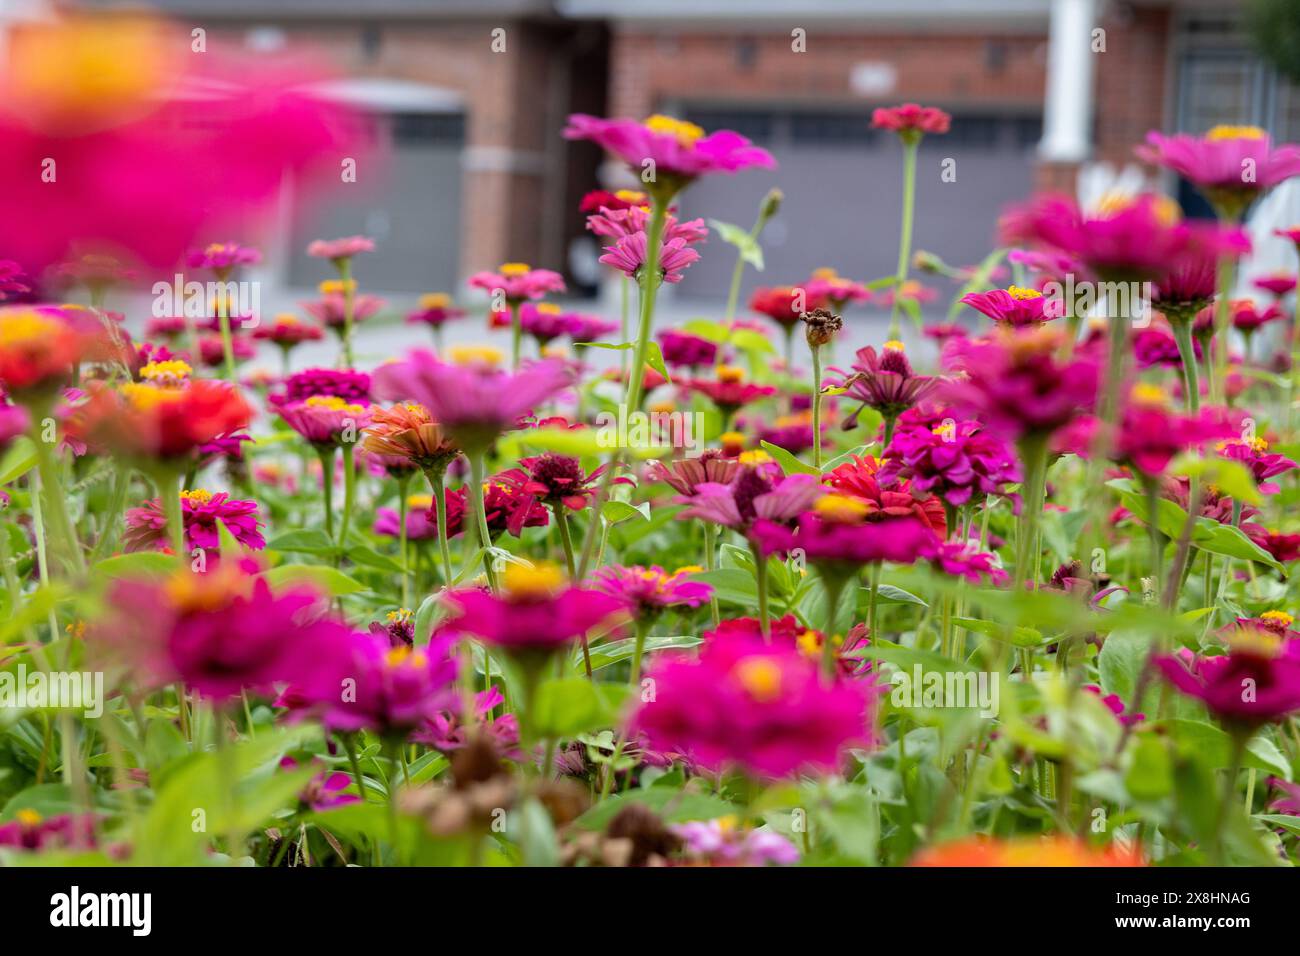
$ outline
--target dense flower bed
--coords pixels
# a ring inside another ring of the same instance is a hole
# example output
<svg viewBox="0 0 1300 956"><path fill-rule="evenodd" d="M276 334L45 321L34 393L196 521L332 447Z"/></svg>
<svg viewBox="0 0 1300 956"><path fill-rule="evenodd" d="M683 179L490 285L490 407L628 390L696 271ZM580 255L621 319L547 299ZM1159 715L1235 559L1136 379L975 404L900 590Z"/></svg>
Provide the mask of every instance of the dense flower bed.
<svg viewBox="0 0 1300 956"><path fill-rule="evenodd" d="M643 122L573 115L562 135L595 143L629 167L642 190L591 193L582 205L626 308L613 319L547 301L566 289L559 273L510 262L468 278L474 303L431 292L407 318L434 341L359 369L352 348L387 303L360 287L381 245L362 235L311 243L324 284L303 312L250 322L223 293L199 313L152 318L137 342L111 306L137 287L141 263L235 285L260 252L233 241L196 245L213 207L266 201L276 168L327 165L341 145L332 106L302 99L286 78L232 74L258 91L253 107L211 122L265 146L212 180L209 142L190 154L164 136L149 57L158 27L119 22L140 58L87 124L78 70L99 70L76 23L41 28L33 42L65 72L32 89L8 77L0 157L41 155L55 137L66 168L86 169L169 146L136 176L191 218L124 214L102 190L60 197L0 261L0 498L0 862L337 865L1015 865L1284 864L1295 861L1300 824L1300 634L1292 628L1295 480L1293 272L1261 281L1255 301L1230 299L1235 266L1251 249L1241 218L1257 196L1300 171L1300 151L1249 127L1149 139L1139 154L1197 184L1219 219L1189 222L1161 195L1122 196L1090 210L1060 196L1033 196L1001 222L1002 245L977 267L957 268L910 248L918 143L950 129L943 111L911 105L876 111L874 126L898 134L904 206L897 274L867 283L826 268L739 296L782 195L773 189L750 229L682 217L677 204L699 178L775 169L773 157L741 136L657 115ZM721 316L656 328L656 293L707 254L734 259L736 280ZM488 330L510 346L442 346L442 327L485 314ZM292 371L295 348L333 335L338 365ZM243 371L267 344L286 359L278 376ZM7 218L39 201L22 187L0 197ZM871 308L889 325L879 342L860 331ZM923 314L947 293L948 321L924 327Z"/></svg>

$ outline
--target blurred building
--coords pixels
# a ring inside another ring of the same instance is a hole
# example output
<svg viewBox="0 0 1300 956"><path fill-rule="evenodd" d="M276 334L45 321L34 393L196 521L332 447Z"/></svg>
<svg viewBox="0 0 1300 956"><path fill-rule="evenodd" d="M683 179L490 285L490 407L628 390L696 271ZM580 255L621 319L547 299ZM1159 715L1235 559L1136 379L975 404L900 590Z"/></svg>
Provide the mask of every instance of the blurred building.
<svg viewBox="0 0 1300 956"><path fill-rule="evenodd" d="M762 193L777 184L788 194L782 214L766 235L769 281L795 281L823 263L864 279L888 274L894 267L900 169L897 141L868 127L872 108L911 100L948 109L955 117L950 134L925 140L919 173L916 242L958 265L977 261L989 250L999 210L1037 188L1073 189L1081 167L1132 163L1132 147L1151 129L1202 131L1218 122L1255 123L1283 138L1300 138L1300 98L1253 55L1239 25L1241 0L609 0L155 0L154 7L209 31L210 40L273 53L308 43L326 50L346 75L332 91L366 108L377 136L393 147L393 164L375 189L286 220L279 280L290 286L310 286L320 274L300 253L310 236L364 232L382 240L385 254L367 266L366 285L398 292L453 287L470 272L512 260L573 271L572 249L585 235L576 203L589 188L620 185L622 175L592 145L566 142L558 133L570 111L643 117L656 111L739 130L775 152L782 168L702 181L685 195L682 212L749 225ZM722 296L730 269L730 256L705 256L680 287L689 296ZM86 8L120 8L118 0L86 0ZM939 176L945 160L951 161L955 181Z"/></svg>

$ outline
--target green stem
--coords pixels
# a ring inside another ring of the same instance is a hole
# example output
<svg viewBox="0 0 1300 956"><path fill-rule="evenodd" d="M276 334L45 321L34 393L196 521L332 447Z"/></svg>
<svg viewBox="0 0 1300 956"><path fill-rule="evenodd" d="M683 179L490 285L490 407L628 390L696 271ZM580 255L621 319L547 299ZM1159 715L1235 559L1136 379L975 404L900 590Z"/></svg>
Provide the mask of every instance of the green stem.
<svg viewBox="0 0 1300 956"><path fill-rule="evenodd" d="M703 546L704 554L704 565L706 572L714 569L716 545L716 529L712 524L706 521L702 521L704 542ZM720 611L716 596L712 596L710 600L710 607L713 626L717 627L720 623Z"/></svg>
<svg viewBox="0 0 1300 956"><path fill-rule="evenodd" d="M574 578L576 569L573 544L566 512L567 506L561 502L553 506L552 510L555 517L566 561L566 568L571 580Z"/></svg>
<svg viewBox="0 0 1300 956"><path fill-rule="evenodd" d="M318 447L317 452L322 467L323 493L326 532L328 537L334 539L333 491L334 487L334 457L335 449L331 447Z"/></svg>
<svg viewBox="0 0 1300 956"><path fill-rule="evenodd" d="M178 557L183 558L187 555L181 498L181 475L161 471L156 479L173 551Z"/></svg>
<svg viewBox="0 0 1300 956"><path fill-rule="evenodd" d="M511 348L512 370L517 370L519 366L521 355L522 329L521 318L521 303L511 301L509 305L511 320L511 326L512 344Z"/></svg>
<svg viewBox="0 0 1300 956"><path fill-rule="evenodd" d="M1226 386L1229 345L1228 336L1230 309L1229 297L1235 280L1235 260L1228 255L1219 260L1216 272L1217 297L1214 315L1213 364L1214 374L1210 382L1210 398L1212 403L1219 404L1223 402ZM1236 225L1236 221L1229 219L1222 223L1226 226Z"/></svg>
<svg viewBox="0 0 1300 956"><path fill-rule="evenodd" d="M342 357L345 368L353 368L354 360L352 345L352 336L354 316L355 291L351 277L351 259L343 258L336 263L341 282L344 308L344 322L342 340Z"/></svg>
<svg viewBox="0 0 1300 956"><path fill-rule="evenodd" d="M1024 506L1018 524L1016 540L1015 575L1012 585L1017 588L1035 588L1037 581L1037 560L1030 553L1033 548L1044 502L1047 460L1049 449L1045 436L1030 433L1021 438L1017 445L1024 471L1023 488L1025 492ZM1026 574L1030 574L1030 580L1026 581Z"/></svg>
<svg viewBox="0 0 1300 956"><path fill-rule="evenodd" d="M900 233L899 254L890 320L888 339L893 340L900 338L899 315L902 288L907 279L911 250L914 215L915 179L919 139L914 141L904 141L904 168L901 229Z"/></svg>
<svg viewBox="0 0 1300 956"><path fill-rule="evenodd" d="M399 555L402 572L402 594L401 607L410 608L410 586L409 573L407 517L409 508L407 491L409 482L409 475L404 475L397 480L399 496L398 506L399 520Z"/></svg>
<svg viewBox="0 0 1300 956"><path fill-rule="evenodd" d="M486 576L492 592L496 593L499 589L490 551L491 539L485 516L483 496L484 468L483 454L480 450L467 455L470 464L471 474L469 490L479 541L483 551L482 558Z"/></svg>
<svg viewBox="0 0 1300 956"><path fill-rule="evenodd" d="M820 472L822 467L821 422L822 382L821 345L810 345L813 370L812 423L813 437L813 465Z"/></svg>
<svg viewBox="0 0 1300 956"><path fill-rule="evenodd" d="M755 574L760 628L763 640L770 643L770 621L768 601L768 577L767 560L756 544L751 543L751 551L755 565Z"/></svg>
<svg viewBox="0 0 1300 956"><path fill-rule="evenodd" d="M1200 407L1199 385L1192 332L1191 318L1171 316L1170 319L1179 352L1184 379L1185 403L1190 412L1196 414Z"/></svg>
<svg viewBox="0 0 1300 956"><path fill-rule="evenodd" d="M436 469L427 469L425 473L433 494L437 527L438 542L442 567L444 587L451 587L453 579L451 559L447 531L447 516L445 492L444 472Z"/></svg>
<svg viewBox="0 0 1300 956"><path fill-rule="evenodd" d="M638 687L640 682L645 645L649 630L649 622L640 617L635 621L634 653L630 677L630 683L633 688Z"/></svg>
<svg viewBox="0 0 1300 956"><path fill-rule="evenodd" d="M217 306L217 315L223 351L224 380L234 383L236 379L236 374L233 350L233 338L231 328L228 304L224 295L218 297ZM200 361L200 356L195 356L195 362Z"/></svg>
<svg viewBox="0 0 1300 956"><path fill-rule="evenodd" d="M344 473L344 500L337 545L341 555L346 548L348 530L354 505L355 489L354 447L351 443L345 442L341 445L342 458Z"/></svg>
<svg viewBox="0 0 1300 956"><path fill-rule="evenodd" d="M631 367L628 372L624 401L624 406L629 412L640 408L644 381L645 363L653 320L655 302L660 281L659 268L664 227L671 196L665 193L654 196L650 218L647 227L647 242L646 261L642 269L641 303L637 342ZM597 515L608 497L613 478L622 462L623 449L617 449L605 473L592 506L593 513ZM589 522L576 575L577 580L584 579L590 565L597 538L597 527L602 523L594 520Z"/></svg>
<svg viewBox="0 0 1300 956"><path fill-rule="evenodd" d="M838 614L838 608L846 581L842 576L824 572L821 576L826 595L827 605L827 624L822 646L822 669L827 680L831 680L835 677L836 667L834 645Z"/></svg>

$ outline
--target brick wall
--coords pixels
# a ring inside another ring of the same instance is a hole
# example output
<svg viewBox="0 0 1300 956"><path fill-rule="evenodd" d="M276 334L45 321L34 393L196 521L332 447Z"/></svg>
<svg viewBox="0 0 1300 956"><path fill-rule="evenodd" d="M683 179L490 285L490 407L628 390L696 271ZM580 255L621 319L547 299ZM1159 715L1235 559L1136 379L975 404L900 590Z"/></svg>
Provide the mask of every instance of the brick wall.
<svg viewBox="0 0 1300 956"><path fill-rule="evenodd" d="M821 32L809 27L805 53L792 52L789 32L762 34L617 32L611 52L611 112L639 118L652 113L665 99L692 99L833 106L869 102L879 104L913 100L959 110L962 105L1000 106L1032 112L1041 110L1044 82L1046 35L977 36L953 33L859 34ZM863 63L892 64L898 78L894 90L866 101L850 84L854 67Z"/></svg>

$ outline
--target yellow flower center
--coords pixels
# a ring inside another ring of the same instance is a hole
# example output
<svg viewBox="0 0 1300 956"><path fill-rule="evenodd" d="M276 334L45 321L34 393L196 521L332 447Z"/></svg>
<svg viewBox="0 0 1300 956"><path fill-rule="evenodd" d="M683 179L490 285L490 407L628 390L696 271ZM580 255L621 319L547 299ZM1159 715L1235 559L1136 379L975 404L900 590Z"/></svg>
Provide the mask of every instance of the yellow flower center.
<svg viewBox="0 0 1300 956"><path fill-rule="evenodd" d="M657 414L666 414L674 411L676 407L674 402L667 400L654 402L650 407L651 412Z"/></svg>
<svg viewBox="0 0 1300 956"><path fill-rule="evenodd" d="M433 499L431 495L423 495L418 494L408 496L407 501L408 508L428 510L433 504Z"/></svg>
<svg viewBox="0 0 1300 956"><path fill-rule="evenodd" d="M491 346L481 345L458 345L449 347L446 351L447 356L453 364L464 366L495 366L500 364L503 358L501 351Z"/></svg>
<svg viewBox="0 0 1300 956"><path fill-rule="evenodd" d="M43 819L40 813L27 807L18 811L15 815L16 820L25 827L32 828L40 825Z"/></svg>
<svg viewBox="0 0 1300 956"><path fill-rule="evenodd" d="M819 498L814 502L813 509L823 520L838 523L857 523L864 519L868 513L868 506L864 501L849 496L836 494L828 494Z"/></svg>
<svg viewBox="0 0 1300 956"><path fill-rule="evenodd" d="M1260 614L1261 620L1279 623L1283 628L1289 628L1294 621L1293 616L1284 611L1276 610L1272 610Z"/></svg>
<svg viewBox="0 0 1300 956"><path fill-rule="evenodd" d="M932 428L932 433L942 438L955 436L956 428L956 423L952 421L945 421Z"/></svg>
<svg viewBox="0 0 1300 956"><path fill-rule="evenodd" d="M0 345L22 347L34 345L51 340L57 336L60 330L60 324L53 319L34 311L24 310L0 316Z"/></svg>
<svg viewBox="0 0 1300 956"><path fill-rule="evenodd" d="M1132 207L1138 200L1138 196L1111 191L1105 194L1097 204L1097 213L1104 218L1110 218ZM1176 201L1166 195L1152 197L1153 210L1158 222L1166 226L1173 226L1181 220L1182 212Z"/></svg>
<svg viewBox="0 0 1300 956"><path fill-rule="evenodd" d="M1022 287L1011 285L1006 290L1011 297L1016 300L1030 300L1042 298L1042 293L1036 289Z"/></svg>
<svg viewBox="0 0 1300 956"><path fill-rule="evenodd" d="M737 459L739 463L749 465L757 465L766 463L772 460L766 451L759 449L754 449L741 452Z"/></svg>
<svg viewBox="0 0 1300 956"><path fill-rule="evenodd" d="M151 362L141 368L140 373L141 378L160 386L174 387L183 384L190 376L193 370L189 364L181 360L169 360L165 361Z"/></svg>
<svg viewBox="0 0 1300 956"><path fill-rule="evenodd" d="M349 403L339 396L322 395L324 396L312 396L307 399L304 404L310 407L323 408L333 411L341 411L359 415L365 412L364 406Z"/></svg>
<svg viewBox="0 0 1300 956"><path fill-rule="evenodd" d="M531 268L528 264L517 262L509 262L502 265L499 270L500 274L507 277L518 277L523 276L530 272Z"/></svg>
<svg viewBox="0 0 1300 956"><path fill-rule="evenodd" d="M822 267L814 270L812 277L820 280L832 281L840 278L836 270L830 267Z"/></svg>
<svg viewBox="0 0 1300 956"><path fill-rule="evenodd" d="M704 570L702 566L698 565L686 565L678 568L672 573L671 578L676 578L682 576L700 573Z"/></svg>
<svg viewBox="0 0 1300 956"><path fill-rule="evenodd" d="M1260 140L1266 136L1265 131L1259 127L1246 125L1216 125L1207 132L1204 138L1208 141L1219 141L1239 139Z"/></svg>
<svg viewBox="0 0 1300 956"><path fill-rule="evenodd" d="M1151 407L1164 407L1168 405L1168 396L1164 389L1157 385L1149 383L1139 383L1133 386L1130 395L1131 400L1134 404Z"/></svg>
<svg viewBox="0 0 1300 956"><path fill-rule="evenodd" d="M536 306L536 312L548 315L558 315L562 313L561 307L553 303L541 303Z"/></svg>
<svg viewBox="0 0 1300 956"><path fill-rule="evenodd" d="M647 129L655 133L668 135L674 137L683 146L690 147L705 135L705 131L700 127L694 124L661 114L656 114L649 117L643 124Z"/></svg>
<svg viewBox="0 0 1300 956"><path fill-rule="evenodd" d="M1241 653L1259 657L1272 658L1278 656L1282 648L1282 639L1278 635L1257 627L1238 627L1224 641L1234 653Z"/></svg>
<svg viewBox="0 0 1300 956"><path fill-rule="evenodd" d="M728 431L719 436L719 440L724 447L743 447L746 441L746 436L742 433L732 431Z"/></svg>
<svg viewBox="0 0 1300 956"><path fill-rule="evenodd" d="M616 198L626 203L637 205L645 205L647 202L647 195L641 192L630 190L619 190L615 192Z"/></svg>
<svg viewBox="0 0 1300 956"><path fill-rule="evenodd" d="M764 657L750 657L742 660L736 665L735 671L738 681L750 696L760 702L770 702L780 695L782 674L780 667L772 659Z"/></svg>
<svg viewBox="0 0 1300 956"><path fill-rule="evenodd" d="M390 623L405 623L413 619L413 613L411 609L405 608L400 608L386 614L386 620Z"/></svg>
<svg viewBox="0 0 1300 956"><path fill-rule="evenodd" d="M738 383L744 381L744 370L738 366L721 365L716 366L716 377L719 382L734 383Z"/></svg>
<svg viewBox="0 0 1300 956"><path fill-rule="evenodd" d="M214 495L205 489L192 489L190 490L182 490L180 493L180 499L187 501L202 504L209 503Z"/></svg>
<svg viewBox="0 0 1300 956"><path fill-rule="evenodd" d="M821 641L819 636L815 630L808 629L797 636L796 641L797 646L800 652L808 657L816 657L820 655L821 647Z"/></svg>
<svg viewBox="0 0 1300 956"><path fill-rule="evenodd" d="M409 666L419 669L427 666L428 659L423 652L415 650L404 645L400 645L391 649L386 653L385 661L388 666L394 668Z"/></svg>
<svg viewBox="0 0 1300 956"><path fill-rule="evenodd" d="M549 562L540 562L534 565L511 562L506 568L503 578L504 588L511 596L521 598L543 598L549 596L562 588L565 582L565 576L558 566Z"/></svg>
<svg viewBox="0 0 1300 956"><path fill-rule="evenodd" d="M298 317L291 313L277 313L274 317L273 322L277 325L297 325L300 321Z"/></svg>
<svg viewBox="0 0 1300 956"><path fill-rule="evenodd" d="M419 307L423 309L432 309L445 308L451 305L452 299L447 293L437 292L439 293L428 293L421 295L418 301Z"/></svg>
<svg viewBox="0 0 1300 956"><path fill-rule="evenodd" d="M337 294L342 294L346 291L352 291L356 289L356 279L343 280L339 279L329 279L321 282L318 287L320 293L324 295Z"/></svg>
<svg viewBox="0 0 1300 956"><path fill-rule="evenodd" d="M899 340L888 340L882 346L882 351L888 351L903 352L906 350L903 342Z"/></svg>
<svg viewBox="0 0 1300 956"><path fill-rule="evenodd" d="M123 384L119 390L122 395L133 408L139 411L150 411L168 402L178 401L182 396L181 389L172 387L163 387L159 384L130 382Z"/></svg>

